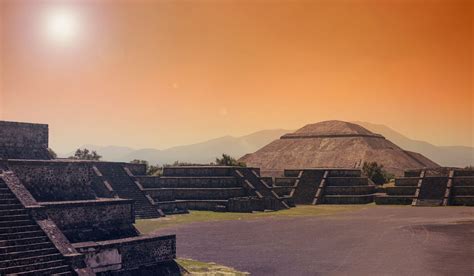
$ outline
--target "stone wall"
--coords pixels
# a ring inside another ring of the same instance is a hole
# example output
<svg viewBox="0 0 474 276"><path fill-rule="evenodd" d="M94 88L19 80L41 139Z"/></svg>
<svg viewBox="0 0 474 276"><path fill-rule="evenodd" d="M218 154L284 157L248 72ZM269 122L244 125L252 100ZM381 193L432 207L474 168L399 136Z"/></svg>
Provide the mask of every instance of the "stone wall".
<svg viewBox="0 0 474 276"><path fill-rule="evenodd" d="M124 162L124 167L128 168L133 175L146 175L146 169L147 169L145 164L126 163L125 163Z"/></svg>
<svg viewBox="0 0 474 276"><path fill-rule="evenodd" d="M93 188L93 180L94 175L91 164L87 162L73 162L51 161L9 161L8 166L17 176L34 197L38 201L58 201L81 200L86 200L95 199L96 195Z"/></svg>
<svg viewBox="0 0 474 276"><path fill-rule="evenodd" d="M125 237L136 236L137 232L132 225L134 223L133 200L115 199L100 200L69 201L55 202L42 202L41 205L44 206L47 214L65 234L71 242L91 241L117 239Z"/></svg>
<svg viewBox="0 0 474 276"><path fill-rule="evenodd" d="M165 167L163 170L163 176L183 176L181 177L190 176L232 176L235 169L240 167L228 166L175 166L173 167ZM252 169L259 174L260 170L257 168L247 168Z"/></svg>
<svg viewBox="0 0 474 276"><path fill-rule="evenodd" d="M139 176L134 178L136 178L144 188L206 188L222 188L239 187L241 186L234 177L172 177L146 176Z"/></svg>
<svg viewBox="0 0 474 276"><path fill-rule="evenodd" d="M174 235L169 236L128 238L119 240L99 242L91 242L75 244L77 250L86 255L86 264L90 267L97 273L109 270L132 270L144 266L170 261L176 258L176 239Z"/></svg>
<svg viewBox="0 0 474 276"><path fill-rule="evenodd" d="M42 124L36 124L1 121L0 122L0 158L13 159L51 159L47 150L48 146L48 125Z"/></svg>

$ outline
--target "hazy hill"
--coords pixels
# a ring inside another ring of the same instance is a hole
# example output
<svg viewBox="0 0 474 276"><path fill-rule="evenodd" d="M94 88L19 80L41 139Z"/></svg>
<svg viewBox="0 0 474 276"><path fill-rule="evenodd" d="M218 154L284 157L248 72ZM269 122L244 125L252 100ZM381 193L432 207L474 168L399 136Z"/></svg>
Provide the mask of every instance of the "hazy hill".
<svg viewBox="0 0 474 276"><path fill-rule="evenodd" d="M462 146L436 146L424 141L414 140L407 137L384 125L375 124L364 122L353 122L368 129L373 132L381 134L402 148L411 151L418 152L439 164L443 166L448 166L463 167L469 165L474 165L474 147Z"/></svg>
<svg viewBox="0 0 474 276"><path fill-rule="evenodd" d="M105 147L90 145L81 146L81 148L87 148L91 150L95 150L102 156L104 160L113 161L130 161L134 159L139 159L146 160L153 164L168 164L177 161L200 163L206 163L213 162L215 158L225 153L235 157L239 157L247 153L255 151L286 133L291 131L280 129L274 130L266 130L260 131L241 137L226 136L199 143L174 147L162 150L154 149L141 149L135 150L127 147L105 146ZM60 156L64 157L72 155L72 152Z"/></svg>
<svg viewBox="0 0 474 276"><path fill-rule="evenodd" d="M240 137L226 136L199 143L174 147L162 150L154 149L133 149L128 147L114 146L100 146L88 145L82 146L94 150L95 150L104 157L104 160L113 161L129 161L135 159L143 159L148 161L153 164L157 164L172 163L177 160L185 162L206 163L214 161L216 157L223 153L227 153L235 157L240 157L248 153L252 153L271 142L277 139L284 134L294 132L291 130L275 129L277 130L264 130ZM463 167L474 163L474 148L465 146L436 146L426 142L422 141L413 140L384 125L373 124L364 122L353 122L361 125L373 132L381 134L403 149L420 153L437 163L444 166L458 166ZM72 155L73 153L59 155L65 157Z"/></svg>

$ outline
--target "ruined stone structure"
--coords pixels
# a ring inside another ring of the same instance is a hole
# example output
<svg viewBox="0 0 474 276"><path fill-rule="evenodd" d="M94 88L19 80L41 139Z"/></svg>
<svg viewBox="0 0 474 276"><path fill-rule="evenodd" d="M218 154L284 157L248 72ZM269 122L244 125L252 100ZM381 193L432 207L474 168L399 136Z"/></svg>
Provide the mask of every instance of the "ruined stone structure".
<svg viewBox="0 0 474 276"><path fill-rule="evenodd" d="M474 206L474 171L454 168L437 168L435 169L411 170L405 172L404 177L396 178L394 187L389 187L385 188L385 194L381 194L376 197L376 204L400 204L418 206L436 206L459 205Z"/></svg>
<svg viewBox="0 0 474 276"><path fill-rule="evenodd" d="M134 178L148 195L154 200L156 206L166 213L186 212L188 210L205 210L239 212L287 209L297 204L358 204L374 202L375 187L366 177L362 177L360 169L319 169L285 170L285 177L261 177L258 169L252 168L216 166L190 166L188 167L166 167L162 176L154 176L134 175Z"/></svg>
<svg viewBox="0 0 474 276"><path fill-rule="evenodd" d="M436 163L417 153L405 151L379 134L373 133L357 124L339 121L326 121L308 125L292 133L284 135L278 140L272 142L254 153L246 155L239 160L250 166L261 168L262 175L273 176L282 176L285 169L318 168L361 168L365 161L383 164L386 170L400 177L406 169L419 169L427 167L439 167Z"/></svg>
<svg viewBox="0 0 474 276"><path fill-rule="evenodd" d="M253 168L214 166L190 166L188 167L166 167L163 172L163 176L145 176L143 172L137 171L133 176L137 184L142 187L144 192L153 199L155 206L167 213L177 213L192 210L232 211L237 212L262 211L266 209L276 210L290 208L285 200L272 191L272 187L260 178L258 169Z"/></svg>
<svg viewBox="0 0 474 276"><path fill-rule="evenodd" d="M322 169L285 170L284 177L268 178L267 182L273 180L273 190L279 195L287 198L296 204L364 204L373 202L375 194L375 185L366 177L362 177L360 169Z"/></svg>
<svg viewBox="0 0 474 276"><path fill-rule="evenodd" d="M180 213L189 210L203 210L244 212L287 209L299 204L363 204L375 201L380 204L449 205L474 205L474 171L455 169L423 169L407 171L404 177L396 179L395 187L387 188L383 194L356 168L337 168L285 169L280 177L261 176L259 168L245 167L205 166L165 167L162 176L146 176L146 166L142 164L70 160L51 160L47 150L47 126L40 125L0 122L0 145L2 157L0 161L0 275L48 275L52 274L65 275L179 275L179 269L174 260L176 256L176 236L142 235L134 226L135 218L157 218L169 213ZM334 144L322 137L312 137L311 130L282 140L302 139L306 141L318 139L318 148L333 152L335 146L368 144L373 148L379 147L390 156L401 156L415 162L410 155L378 136L355 128L356 133L339 133L335 139L344 139ZM329 160L345 162L350 159L343 156ZM306 145L306 142L292 141L297 148ZM12 134L18 135L19 141L12 138ZM387 145L394 147L388 151Z"/></svg>
<svg viewBox="0 0 474 276"><path fill-rule="evenodd" d="M130 176L132 172L144 171L144 166L131 164L72 160L51 160L48 151L48 126L7 122L0 122L0 151L2 159L0 163L0 275L180 275L180 269L174 261L176 254L176 241L175 236L142 235L134 226L136 214L140 217L158 217L163 214L151 204L145 194Z"/></svg>
<svg viewBox="0 0 474 276"><path fill-rule="evenodd" d="M8 160L0 162L0 221L4 227L0 226L0 261L0 273L43 273L48 274L57 272L72 273L83 275L108 272L116 275L144 271L155 273L165 270L175 272L179 270L174 262L176 245L174 236L141 235L134 226L135 216L134 200L117 198L106 183L95 177L93 168L98 162L53 160ZM123 164L111 164L119 167Z"/></svg>
<svg viewBox="0 0 474 276"><path fill-rule="evenodd" d="M0 121L0 159L51 159L50 155L48 151L48 125Z"/></svg>

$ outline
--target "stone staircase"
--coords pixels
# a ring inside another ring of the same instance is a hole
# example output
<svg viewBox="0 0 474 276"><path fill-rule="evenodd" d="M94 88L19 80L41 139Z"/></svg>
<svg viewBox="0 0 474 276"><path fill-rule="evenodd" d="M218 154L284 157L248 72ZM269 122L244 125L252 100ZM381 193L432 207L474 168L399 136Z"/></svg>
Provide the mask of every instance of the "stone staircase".
<svg viewBox="0 0 474 276"><path fill-rule="evenodd" d="M361 176L361 171L357 169L330 169L318 168L316 169L290 170L285 170L285 177L280 179L286 182L290 181L284 188L279 186L273 188L280 195L288 192L290 188L293 188L289 195L293 200L295 204L365 204L373 202L375 191L375 186L369 183L367 178ZM296 179L295 184L291 185L290 178ZM276 184L278 179L274 179Z"/></svg>
<svg viewBox="0 0 474 276"><path fill-rule="evenodd" d="M374 201L375 187L366 177L361 177L360 171L345 172L329 171L326 179L321 201L322 204L367 204Z"/></svg>
<svg viewBox="0 0 474 276"><path fill-rule="evenodd" d="M21 204L1 178L0 180L0 275L75 275L60 252L55 247L33 218L31 218L27 211Z"/></svg>
<svg viewBox="0 0 474 276"><path fill-rule="evenodd" d="M376 204L394 204L418 206L440 206L459 205L474 206L474 171L470 170L455 169L445 168L441 168L442 171L432 171L428 170L412 171L406 171L404 177L395 179L395 185L392 187L385 187L385 194L380 194L375 198Z"/></svg>
<svg viewBox="0 0 474 276"><path fill-rule="evenodd" d="M289 209L290 205L286 201L286 200L280 197L273 191L272 186L267 183L264 179L262 179L255 169L251 168L236 168L233 175L237 176L241 176L253 186L257 193L256 194L263 197L265 201L265 209L272 210Z"/></svg>
<svg viewBox="0 0 474 276"><path fill-rule="evenodd" d="M226 166L181 166L179 167L166 167L163 172L163 176L154 176L134 175L133 178L143 187L143 191L153 199L157 207L167 214L184 213L188 210L198 210L244 212L268 209L275 210L286 208L282 199L262 180L256 171L250 168L246 168Z"/></svg>
<svg viewBox="0 0 474 276"><path fill-rule="evenodd" d="M162 216L159 209L151 203L144 192L140 190L135 182L125 170L125 169L121 164L101 163L97 163L96 167L111 186L120 198L128 199L132 199L135 201L134 206L136 217L142 219L157 218Z"/></svg>
<svg viewBox="0 0 474 276"><path fill-rule="evenodd" d="M314 200L320 184L325 172L324 170L304 170L301 175L299 179L298 184L294 192L293 196L293 200L295 204L312 204Z"/></svg>

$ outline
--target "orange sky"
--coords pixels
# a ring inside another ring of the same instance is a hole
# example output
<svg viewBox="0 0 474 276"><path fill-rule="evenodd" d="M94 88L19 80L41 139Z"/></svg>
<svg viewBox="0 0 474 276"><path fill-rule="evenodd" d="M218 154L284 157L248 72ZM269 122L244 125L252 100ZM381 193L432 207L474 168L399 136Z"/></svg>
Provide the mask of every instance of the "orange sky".
<svg viewBox="0 0 474 276"><path fill-rule="evenodd" d="M78 1L0 0L0 113L3 119L46 123L50 124L51 146L59 151L69 151L82 144L119 145L160 148L199 141L224 135L241 135L262 129L277 128L295 129L309 123L330 119L371 122L384 124L410 137L441 145L474 145L473 76L473 1L442 0L438 1L398 0L264 1ZM49 11L58 8L72 12L77 20L78 32L68 41L56 41L45 34L45 21Z"/></svg>

